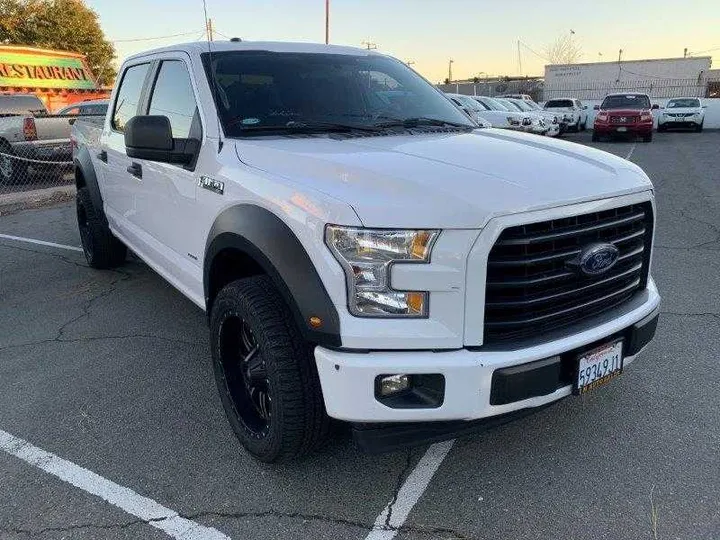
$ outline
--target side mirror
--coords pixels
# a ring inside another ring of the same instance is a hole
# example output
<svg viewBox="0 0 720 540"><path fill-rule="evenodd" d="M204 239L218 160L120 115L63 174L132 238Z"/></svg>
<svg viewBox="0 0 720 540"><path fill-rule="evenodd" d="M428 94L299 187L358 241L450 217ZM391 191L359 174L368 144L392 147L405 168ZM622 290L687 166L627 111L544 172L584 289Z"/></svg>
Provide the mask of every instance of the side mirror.
<svg viewBox="0 0 720 540"><path fill-rule="evenodd" d="M128 157L153 161L181 164L186 165L192 162L199 147L199 142L195 139L173 139L170 121L166 116L155 116L145 115L132 117L125 125L124 140Z"/></svg>
<svg viewBox="0 0 720 540"><path fill-rule="evenodd" d="M702 105L702 108L705 109L707 108L707 105Z"/></svg>
<svg viewBox="0 0 720 540"><path fill-rule="evenodd" d="M652 110L655 110L659 109L659 105L657 104L653 104L651 107Z"/></svg>
<svg viewBox="0 0 720 540"><path fill-rule="evenodd" d="M594 105L593 109L597 111L600 110L600 106L598 105Z"/></svg>

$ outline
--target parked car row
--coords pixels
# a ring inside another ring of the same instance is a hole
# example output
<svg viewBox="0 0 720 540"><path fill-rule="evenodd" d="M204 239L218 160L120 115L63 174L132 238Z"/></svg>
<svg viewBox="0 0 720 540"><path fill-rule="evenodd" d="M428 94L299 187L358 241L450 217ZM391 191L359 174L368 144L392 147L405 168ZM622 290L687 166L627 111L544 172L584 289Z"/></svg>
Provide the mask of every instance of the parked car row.
<svg viewBox="0 0 720 540"><path fill-rule="evenodd" d="M447 94L448 98L459 108L481 125L489 124L493 127L527 132L540 135L557 136L563 131L558 115L545 111L536 104L531 105L523 100L512 98L492 98L485 96L472 96L457 94Z"/></svg>

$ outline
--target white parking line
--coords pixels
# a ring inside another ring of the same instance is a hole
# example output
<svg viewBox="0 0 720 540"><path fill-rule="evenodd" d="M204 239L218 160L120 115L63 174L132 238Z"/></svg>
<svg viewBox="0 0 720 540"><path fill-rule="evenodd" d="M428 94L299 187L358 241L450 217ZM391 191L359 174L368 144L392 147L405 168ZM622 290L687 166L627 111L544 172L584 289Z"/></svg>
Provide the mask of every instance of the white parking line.
<svg viewBox="0 0 720 540"><path fill-rule="evenodd" d="M28 442L0 429L0 449L74 486L99 497L111 504L163 531L174 538L185 540L230 540L228 536L213 528L203 526L181 517L175 512L148 498L142 496L128 488L123 487L88 470L32 445Z"/></svg>
<svg viewBox="0 0 720 540"><path fill-rule="evenodd" d="M637 144L637 142L634 142L631 147L626 157L624 158L629 161L634 152L636 148Z"/></svg>
<svg viewBox="0 0 720 540"><path fill-rule="evenodd" d="M455 440L451 440L431 445L413 470L408 476L400 489L394 502L390 502L376 520L372 531L366 536L365 540L392 540L396 535L399 527L403 525L412 509L427 488L432 478L454 444ZM387 514L392 510L389 521Z"/></svg>
<svg viewBox="0 0 720 540"><path fill-rule="evenodd" d="M4 234L0 234L0 238L23 242L31 243L41 245L69 250L82 252L84 250L82 248L78 247L61 244L40 240L28 238L9 235Z"/></svg>

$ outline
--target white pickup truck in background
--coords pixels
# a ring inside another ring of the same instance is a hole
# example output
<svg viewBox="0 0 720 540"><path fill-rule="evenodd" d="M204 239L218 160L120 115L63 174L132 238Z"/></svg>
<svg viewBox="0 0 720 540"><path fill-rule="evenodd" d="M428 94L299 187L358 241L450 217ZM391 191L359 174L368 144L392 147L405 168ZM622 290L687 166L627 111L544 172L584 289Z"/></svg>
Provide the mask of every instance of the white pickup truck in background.
<svg viewBox="0 0 720 540"><path fill-rule="evenodd" d="M63 163L70 164L72 152L70 142L72 118L66 115L49 115L42 101L34 95L2 95L0 99L0 183L10 184L24 181L27 176L27 170L29 166L57 168L54 164Z"/></svg>
<svg viewBox="0 0 720 540"><path fill-rule="evenodd" d="M655 216L653 186L644 172L630 161L584 146L505 130L480 128L427 81L398 60L370 51L338 46L218 41L171 46L130 57L121 67L104 122L77 120L73 132L78 224L86 259L95 269L122 265L129 248L207 314L214 370L220 398L234 432L248 451L263 461L290 459L312 450L326 434L329 417L352 423L355 440L365 449L382 450L454 436L589 391L619 376L654 336L661 298L649 273Z"/></svg>

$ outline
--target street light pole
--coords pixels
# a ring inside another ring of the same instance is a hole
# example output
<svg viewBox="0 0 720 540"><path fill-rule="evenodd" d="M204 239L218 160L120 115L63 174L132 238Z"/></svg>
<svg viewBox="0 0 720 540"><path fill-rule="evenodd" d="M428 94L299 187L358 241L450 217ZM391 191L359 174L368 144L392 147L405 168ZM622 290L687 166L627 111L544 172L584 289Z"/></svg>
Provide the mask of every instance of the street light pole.
<svg viewBox="0 0 720 540"><path fill-rule="evenodd" d="M325 44L329 44L329 29L330 9L330 0L325 0Z"/></svg>
<svg viewBox="0 0 720 540"><path fill-rule="evenodd" d="M452 74L452 65L454 62L454 60L453 59L449 59L448 70L448 82L452 82L453 79Z"/></svg>

